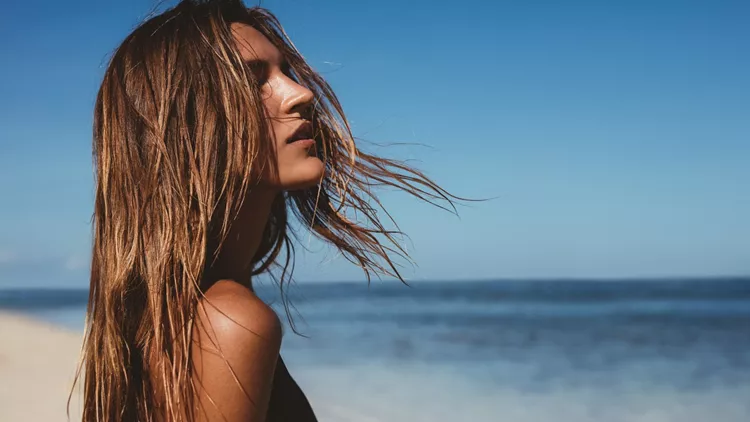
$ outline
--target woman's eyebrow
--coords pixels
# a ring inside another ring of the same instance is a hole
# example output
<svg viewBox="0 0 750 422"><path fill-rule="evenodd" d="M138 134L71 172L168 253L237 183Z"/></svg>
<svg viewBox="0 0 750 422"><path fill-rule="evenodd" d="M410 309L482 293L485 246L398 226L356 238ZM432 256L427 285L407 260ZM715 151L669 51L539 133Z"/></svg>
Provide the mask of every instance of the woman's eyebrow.
<svg viewBox="0 0 750 422"><path fill-rule="evenodd" d="M244 64L251 66L269 66L276 63L273 63L277 61L268 59L250 58L252 59L244 60ZM281 57L278 61L278 66L281 68L289 67L289 64L285 57Z"/></svg>

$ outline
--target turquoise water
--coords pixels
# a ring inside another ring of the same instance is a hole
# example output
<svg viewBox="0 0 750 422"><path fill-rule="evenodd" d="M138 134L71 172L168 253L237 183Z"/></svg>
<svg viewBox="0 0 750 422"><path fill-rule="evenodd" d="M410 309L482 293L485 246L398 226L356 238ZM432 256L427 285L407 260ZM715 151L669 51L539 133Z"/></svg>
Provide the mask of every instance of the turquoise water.
<svg viewBox="0 0 750 422"><path fill-rule="evenodd" d="M499 282L419 282L408 288L397 283L375 282L368 288L364 283L304 284L291 291L295 322L306 338L287 331L281 352L295 376L309 394L318 413L331 418L376 421L681 421L750 421L750 279L699 280ZM78 330L82 328L87 291L81 290L0 290L0 308L11 308ZM273 286L261 286L258 293L283 313Z"/></svg>

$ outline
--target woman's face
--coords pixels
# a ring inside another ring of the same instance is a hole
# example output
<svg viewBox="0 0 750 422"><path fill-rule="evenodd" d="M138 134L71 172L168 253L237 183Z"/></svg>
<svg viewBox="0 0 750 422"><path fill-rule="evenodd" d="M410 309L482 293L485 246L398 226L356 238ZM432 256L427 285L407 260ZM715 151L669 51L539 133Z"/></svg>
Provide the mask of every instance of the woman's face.
<svg viewBox="0 0 750 422"><path fill-rule="evenodd" d="M277 160L277 175L266 176L272 180L263 180L266 184L285 190L296 190L315 186L323 177L325 169L323 162L316 156L311 123L309 119L314 95L309 89L295 82L289 75L286 62L279 50L260 32L246 24L234 23L231 28L243 59L252 70L260 84L263 101L270 123L271 139Z"/></svg>

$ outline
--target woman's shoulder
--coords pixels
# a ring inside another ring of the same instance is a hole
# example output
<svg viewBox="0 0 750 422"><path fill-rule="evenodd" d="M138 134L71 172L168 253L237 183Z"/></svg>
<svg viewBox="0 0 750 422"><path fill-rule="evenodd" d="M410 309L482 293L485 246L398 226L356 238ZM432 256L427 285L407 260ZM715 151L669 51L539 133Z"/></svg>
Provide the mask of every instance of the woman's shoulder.
<svg viewBox="0 0 750 422"><path fill-rule="evenodd" d="M271 344L280 342L281 336L281 323L275 312L248 288L236 282L229 280L220 280L211 286L205 293L199 304L198 323L209 323L216 336L227 336L240 342L247 337L260 337L269 340Z"/></svg>
<svg viewBox="0 0 750 422"><path fill-rule="evenodd" d="M281 341L281 323L276 314L249 289L233 281L219 281L208 289L199 303L194 327L193 360L196 376L199 382L198 396L203 412L199 420L254 421L264 420L273 382L274 373Z"/></svg>

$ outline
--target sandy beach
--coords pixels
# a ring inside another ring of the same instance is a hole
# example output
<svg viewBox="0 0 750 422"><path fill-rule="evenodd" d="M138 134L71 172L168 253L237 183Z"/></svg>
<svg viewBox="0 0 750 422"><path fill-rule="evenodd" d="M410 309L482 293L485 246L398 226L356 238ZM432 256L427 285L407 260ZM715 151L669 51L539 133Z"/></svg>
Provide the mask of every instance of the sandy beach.
<svg viewBox="0 0 750 422"><path fill-rule="evenodd" d="M0 312L0 421L27 422L55 422L68 420L66 409L68 397L72 385L79 356L82 335L56 326L15 314ZM70 421L80 420L80 406L79 395L75 395L71 403Z"/></svg>
<svg viewBox="0 0 750 422"><path fill-rule="evenodd" d="M80 421L80 390L72 397L70 408L70 420L67 414L67 402L75 375L82 338L82 334L42 321L22 315L0 311L0 422L51 422ZM322 420L337 421L377 421L377 419L368 418L346 408L316 401L316 412Z"/></svg>

